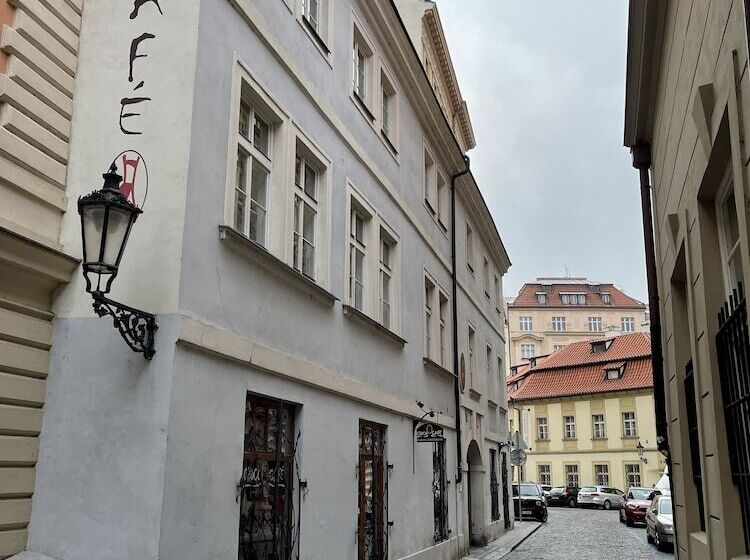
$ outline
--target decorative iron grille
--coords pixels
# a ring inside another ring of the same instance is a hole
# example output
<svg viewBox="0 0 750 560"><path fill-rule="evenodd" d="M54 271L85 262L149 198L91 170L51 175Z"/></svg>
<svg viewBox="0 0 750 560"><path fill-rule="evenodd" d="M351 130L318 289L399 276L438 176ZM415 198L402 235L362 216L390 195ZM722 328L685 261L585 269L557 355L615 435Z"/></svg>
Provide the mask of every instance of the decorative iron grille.
<svg viewBox="0 0 750 560"><path fill-rule="evenodd" d="M508 476L507 453L502 452L502 470L501 470L503 490L503 516L505 529L509 529L511 524L510 517L510 498L508 486Z"/></svg>
<svg viewBox="0 0 750 560"><path fill-rule="evenodd" d="M491 520L496 521L500 519L499 500L499 495L498 488L499 486L497 478L496 452L494 449L490 451L490 480L491 502Z"/></svg>
<svg viewBox="0 0 750 560"><path fill-rule="evenodd" d="M750 553L750 338L748 334L748 322L746 301L741 282L719 312L719 330L716 336L717 354L722 390L723 404L728 446L733 482L738 487L741 506L746 553Z"/></svg>
<svg viewBox="0 0 750 560"><path fill-rule="evenodd" d="M387 478L385 456L385 426L360 420L358 478L359 491L358 538L358 560L385 560L387 557L388 543L387 500Z"/></svg>
<svg viewBox="0 0 750 560"><path fill-rule="evenodd" d="M432 483L433 497L434 529L434 543L445 541L448 537L448 504L446 488L447 484L446 470L445 461L444 442L435 442L433 450L433 485Z"/></svg>
<svg viewBox="0 0 750 560"><path fill-rule="evenodd" d="M281 400L275 400L248 394L246 405L244 456L242 477L238 485L240 508L238 560L291 560L295 552L299 532L299 517L295 526L293 497L296 449L299 436L295 440L295 407Z"/></svg>
<svg viewBox="0 0 750 560"><path fill-rule="evenodd" d="M693 360L689 360L685 368L685 373L684 388L686 403L688 432L693 480L696 490L698 505L698 511L701 530L705 532L705 511L703 491L703 486L700 445L699 436L699 426L697 413L695 380L693 364Z"/></svg>

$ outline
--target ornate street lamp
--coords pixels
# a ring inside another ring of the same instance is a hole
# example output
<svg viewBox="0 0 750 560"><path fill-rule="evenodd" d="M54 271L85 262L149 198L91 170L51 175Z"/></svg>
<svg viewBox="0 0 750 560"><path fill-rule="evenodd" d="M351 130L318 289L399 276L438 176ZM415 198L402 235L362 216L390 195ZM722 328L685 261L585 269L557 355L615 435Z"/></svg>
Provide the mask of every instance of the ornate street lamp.
<svg viewBox="0 0 750 560"><path fill-rule="evenodd" d="M119 270L119 265L133 225L142 211L124 197L119 188L122 178L117 172L117 166L113 163L108 172L103 175L104 187L78 199L78 209L81 219L83 250L83 272L86 283L86 291L92 294L94 311L101 317L108 315L112 316L114 325L128 345L134 351L142 353L146 359L151 359L155 353L154 344L154 337L157 327L155 315L138 310L112 300L106 297Z"/></svg>
<svg viewBox="0 0 750 560"><path fill-rule="evenodd" d="M649 461L644 457L644 453L645 449L639 439L637 446L636 445L636 450L640 460L645 463Z"/></svg>

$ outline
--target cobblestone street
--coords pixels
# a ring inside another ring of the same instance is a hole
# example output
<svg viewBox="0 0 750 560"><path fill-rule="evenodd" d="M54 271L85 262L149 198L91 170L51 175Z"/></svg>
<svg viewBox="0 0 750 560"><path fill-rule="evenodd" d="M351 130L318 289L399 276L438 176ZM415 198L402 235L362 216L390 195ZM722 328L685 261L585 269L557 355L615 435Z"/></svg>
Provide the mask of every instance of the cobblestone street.
<svg viewBox="0 0 750 560"><path fill-rule="evenodd" d="M504 557L505 560L550 560L554 559L599 560L606 558L626 558L630 560L660 559L665 560L672 557L671 553L658 552L654 546L647 543L644 526L629 528L619 522L617 511L608 512L597 510L582 509L550 508L548 522L527 539L512 553Z"/></svg>

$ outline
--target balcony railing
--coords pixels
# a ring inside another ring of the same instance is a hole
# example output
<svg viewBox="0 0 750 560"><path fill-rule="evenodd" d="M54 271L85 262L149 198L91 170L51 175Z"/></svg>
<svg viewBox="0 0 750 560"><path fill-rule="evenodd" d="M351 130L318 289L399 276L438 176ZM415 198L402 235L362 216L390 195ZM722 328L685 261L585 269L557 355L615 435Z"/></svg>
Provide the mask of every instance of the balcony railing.
<svg viewBox="0 0 750 560"><path fill-rule="evenodd" d="M741 283L719 312L719 329L716 338L719 369L721 381L724 413L733 483L738 487L741 508L746 552L750 554L750 339L748 333L747 307Z"/></svg>

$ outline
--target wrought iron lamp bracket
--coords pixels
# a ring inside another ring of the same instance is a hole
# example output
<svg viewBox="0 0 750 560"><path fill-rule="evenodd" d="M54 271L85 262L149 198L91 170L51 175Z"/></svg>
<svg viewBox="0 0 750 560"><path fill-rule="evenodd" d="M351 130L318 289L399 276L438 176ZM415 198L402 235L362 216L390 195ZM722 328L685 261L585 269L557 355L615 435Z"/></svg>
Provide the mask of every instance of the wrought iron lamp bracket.
<svg viewBox="0 0 750 560"><path fill-rule="evenodd" d="M113 318L113 324L127 344L134 351L143 354L146 359L150 360L155 354L154 340L156 331L158 327L155 315L136 309L108 298L100 292L92 292L94 312L100 317L108 315Z"/></svg>

